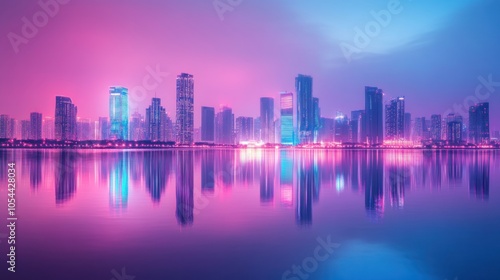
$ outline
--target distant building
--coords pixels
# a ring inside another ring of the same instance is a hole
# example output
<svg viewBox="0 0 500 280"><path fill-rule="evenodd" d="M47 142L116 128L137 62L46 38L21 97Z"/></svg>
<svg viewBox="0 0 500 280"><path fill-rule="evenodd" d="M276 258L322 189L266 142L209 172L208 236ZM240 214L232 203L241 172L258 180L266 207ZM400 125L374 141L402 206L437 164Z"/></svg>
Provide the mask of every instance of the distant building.
<svg viewBox="0 0 500 280"><path fill-rule="evenodd" d="M485 144L489 143L490 139L489 109L489 103L480 103L470 107L469 112L469 142L476 144Z"/></svg>
<svg viewBox="0 0 500 280"><path fill-rule="evenodd" d="M201 141L204 142L214 142L215 140L215 108L211 107L201 107L202 112L201 117Z"/></svg>
<svg viewBox="0 0 500 280"><path fill-rule="evenodd" d="M414 129L414 140L419 141L425 140L427 139L426 135L427 127L427 123L425 117L417 117L419 118L415 118Z"/></svg>
<svg viewBox="0 0 500 280"><path fill-rule="evenodd" d="M386 107L386 117L385 119L386 137L387 140L405 140L405 97L399 97L390 101L390 103Z"/></svg>
<svg viewBox="0 0 500 280"><path fill-rule="evenodd" d="M223 106L220 111L216 116L216 143L221 144L226 144L230 145L234 144L234 116L231 108Z"/></svg>
<svg viewBox="0 0 500 280"><path fill-rule="evenodd" d="M281 144L288 145L294 145L294 139L293 116L293 93L284 92L280 94L280 112L281 116L280 117L281 139Z"/></svg>
<svg viewBox="0 0 500 280"><path fill-rule="evenodd" d="M442 140L442 119L441 115L432 115L431 118L431 139L434 141L438 141Z"/></svg>
<svg viewBox="0 0 500 280"><path fill-rule="evenodd" d="M318 140L319 132L321 124L320 120L321 116L321 113L319 105L319 98L317 98L313 97L313 118L314 122L313 133L313 142L315 143L319 142Z"/></svg>
<svg viewBox="0 0 500 280"><path fill-rule="evenodd" d="M249 141L254 139L253 124L253 118L251 117L239 117L237 118L236 119L236 123L235 127L236 131L236 142L238 143L242 141Z"/></svg>
<svg viewBox="0 0 500 280"><path fill-rule="evenodd" d="M315 125L314 116L313 91L313 80L311 76L308 76L299 74L296 78L295 83L296 87L297 101L297 137L300 144L304 144L313 143L314 139L314 129Z"/></svg>
<svg viewBox="0 0 500 280"><path fill-rule="evenodd" d="M30 139L31 134L30 129L31 128L30 121L28 120L22 120L21 123L21 138L22 140L26 140Z"/></svg>
<svg viewBox="0 0 500 280"><path fill-rule="evenodd" d="M97 137L101 140L108 140L109 138L109 133L110 129L108 119L107 117L99 117L99 137Z"/></svg>
<svg viewBox="0 0 500 280"><path fill-rule="evenodd" d="M42 135L44 139L55 139L55 123L54 118L49 116L45 116L43 120L43 135Z"/></svg>
<svg viewBox="0 0 500 280"><path fill-rule="evenodd" d="M10 121L10 117L7 115L0 115L0 139L11 138L9 131Z"/></svg>
<svg viewBox="0 0 500 280"><path fill-rule="evenodd" d="M320 120L321 123L319 135L319 141L324 142L332 142L336 139L334 139L335 133L335 119L322 117Z"/></svg>
<svg viewBox="0 0 500 280"><path fill-rule="evenodd" d="M366 123L365 121L366 129L366 134L367 140L369 144L381 144L384 138L383 125L383 90L376 87L370 87L366 86L365 89L365 107Z"/></svg>
<svg viewBox="0 0 500 280"><path fill-rule="evenodd" d="M162 132L164 129L164 124L163 122L165 118L166 112L165 108L161 106L161 98L152 98L152 102L150 106L146 110L145 125L146 127L145 132L146 136L146 140L155 141L163 141Z"/></svg>
<svg viewBox="0 0 500 280"><path fill-rule="evenodd" d="M116 140L129 140L129 112L128 93L128 89L123 87L110 87L109 92L109 107L110 133L109 138Z"/></svg>
<svg viewBox="0 0 500 280"><path fill-rule="evenodd" d="M192 74L182 73L177 76L176 85L176 110L177 142L184 144L190 144L194 141L193 137L194 127L194 79Z"/></svg>
<svg viewBox="0 0 500 280"><path fill-rule="evenodd" d="M274 126L274 99L267 97L261 97L260 100L260 109L261 131L261 140L265 143L274 143L274 133L275 135Z"/></svg>
<svg viewBox="0 0 500 280"><path fill-rule="evenodd" d="M405 134L405 140L412 140L411 119L411 114L409 113L405 113L405 125L404 123L405 129L404 136Z"/></svg>
<svg viewBox="0 0 500 280"><path fill-rule="evenodd" d="M71 99L67 97L57 96L56 98L55 121L55 136L56 140L77 140L77 107L72 103Z"/></svg>
<svg viewBox="0 0 500 280"><path fill-rule="evenodd" d="M144 140L145 132L145 121L143 116L138 112L134 112L131 117L130 124L130 140L138 141L140 140Z"/></svg>
<svg viewBox="0 0 500 280"><path fill-rule="evenodd" d="M260 140L261 138L261 124L260 117L258 117L254 119L254 140Z"/></svg>
<svg viewBox="0 0 500 280"><path fill-rule="evenodd" d="M335 142L345 143L350 141L349 132L350 131L349 124L349 120L346 115L345 115L341 113L337 113L337 115L335 119Z"/></svg>
<svg viewBox="0 0 500 280"><path fill-rule="evenodd" d="M35 140L41 140L42 138L42 115L43 114L34 112L30 114L30 139Z"/></svg>
<svg viewBox="0 0 500 280"><path fill-rule="evenodd" d="M493 137L497 140L500 140L500 131L494 131L493 133Z"/></svg>
<svg viewBox="0 0 500 280"><path fill-rule="evenodd" d="M453 145L462 144L465 140L463 133L464 129L463 121L463 117L458 115L453 114L449 114L446 118L446 129L447 135L446 139L449 144L455 144Z"/></svg>
<svg viewBox="0 0 500 280"><path fill-rule="evenodd" d="M366 111L362 110L351 111L350 131L351 129L351 141L355 143L362 143L366 141L366 135L365 131L366 125L364 124L365 120L365 112Z"/></svg>
<svg viewBox="0 0 500 280"><path fill-rule="evenodd" d="M77 139L81 141L93 140L92 132L91 123L90 119L81 119L77 121Z"/></svg>

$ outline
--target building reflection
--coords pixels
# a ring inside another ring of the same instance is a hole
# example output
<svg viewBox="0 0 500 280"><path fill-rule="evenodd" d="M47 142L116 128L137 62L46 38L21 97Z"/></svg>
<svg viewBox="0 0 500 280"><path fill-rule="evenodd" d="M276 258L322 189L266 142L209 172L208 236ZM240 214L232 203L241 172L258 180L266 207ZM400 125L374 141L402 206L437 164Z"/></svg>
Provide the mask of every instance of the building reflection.
<svg viewBox="0 0 500 280"><path fill-rule="evenodd" d="M76 181L77 174L76 169L77 163L77 159L79 155L77 151L72 151L62 150L56 155L55 168L55 190L56 204L62 204L68 201L73 196L76 191L77 185L77 179Z"/></svg>
<svg viewBox="0 0 500 280"><path fill-rule="evenodd" d="M383 178L383 151L364 151L366 160L362 164L362 171L364 179L365 185L365 208L369 217L374 219L378 219L382 217L384 213L384 201Z"/></svg>
<svg viewBox="0 0 500 280"><path fill-rule="evenodd" d="M43 156L42 151L38 150L36 151L29 151L28 155L27 157L29 162L30 178L30 185L33 189L37 189L40 185L42 180L42 158Z"/></svg>
<svg viewBox="0 0 500 280"><path fill-rule="evenodd" d="M293 206L293 152L284 150L280 152L280 199L281 205L286 206L284 207L289 207Z"/></svg>
<svg viewBox="0 0 500 280"><path fill-rule="evenodd" d="M144 154L144 177L146 188L150 195L153 202L159 203L164 192L166 188L167 182L171 172L172 152L170 151L145 151Z"/></svg>
<svg viewBox="0 0 500 280"><path fill-rule="evenodd" d="M314 181L316 177L314 173L314 168L313 164L314 160L312 151L304 151L297 156L297 194L296 217L296 221L298 225L303 226L312 225L312 211L313 193L313 189L315 185Z"/></svg>
<svg viewBox="0 0 500 280"><path fill-rule="evenodd" d="M483 152L475 151L473 156L469 165L469 187L471 196L475 197L482 200L488 200L489 196L490 174L490 154L487 152Z"/></svg>
<svg viewBox="0 0 500 280"><path fill-rule="evenodd" d="M274 198L274 189L275 167L275 151L266 151L263 157L260 162L260 199L261 203L272 203Z"/></svg>
<svg viewBox="0 0 500 280"><path fill-rule="evenodd" d="M201 184L202 192L212 193L214 192L215 184L215 150L203 150L201 156Z"/></svg>
<svg viewBox="0 0 500 280"><path fill-rule="evenodd" d="M221 150L223 151L218 151L216 159L215 170L215 175L216 185L221 185L224 187L232 187L234 183L235 168L234 163L235 163L234 156L235 150Z"/></svg>
<svg viewBox="0 0 500 280"><path fill-rule="evenodd" d="M194 193L193 191L194 187L194 158L193 151L178 151L176 155L176 215L178 223L183 226L190 225L193 223Z"/></svg>
<svg viewBox="0 0 500 280"><path fill-rule="evenodd" d="M112 155L112 160L110 176L109 181L109 201L111 209L123 209L127 208L128 201L129 181L129 168L130 154L127 152L120 152Z"/></svg>

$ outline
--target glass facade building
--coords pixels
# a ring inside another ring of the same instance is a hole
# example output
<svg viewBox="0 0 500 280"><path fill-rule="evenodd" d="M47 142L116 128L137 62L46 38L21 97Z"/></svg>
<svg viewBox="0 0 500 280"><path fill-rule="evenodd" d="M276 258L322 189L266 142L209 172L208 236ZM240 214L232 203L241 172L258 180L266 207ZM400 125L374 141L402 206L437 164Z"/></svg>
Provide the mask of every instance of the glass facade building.
<svg viewBox="0 0 500 280"><path fill-rule="evenodd" d="M293 93L284 92L280 94L281 120L280 127L281 125L281 144L288 145L294 145L294 139L293 116Z"/></svg>
<svg viewBox="0 0 500 280"><path fill-rule="evenodd" d="M111 87L109 90L109 97L110 133L109 138L115 140L128 140L129 136L128 130L129 128L129 114L128 93L128 89L123 87Z"/></svg>

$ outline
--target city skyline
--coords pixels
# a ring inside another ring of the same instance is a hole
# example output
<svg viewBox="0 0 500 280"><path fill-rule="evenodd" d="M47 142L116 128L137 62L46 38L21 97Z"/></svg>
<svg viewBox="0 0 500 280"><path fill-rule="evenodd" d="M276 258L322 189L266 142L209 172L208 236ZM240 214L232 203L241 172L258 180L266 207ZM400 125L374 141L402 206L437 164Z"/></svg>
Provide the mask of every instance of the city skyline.
<svg viewBox="0 0 500 280"><path fill-rule="evenodd" d="M187 72L197 77L197 96L193 111L198 112L202 106L216 107L226 104L242 115L256 117L251 113L260 105L253 95L279 98L279 92L295 90L294 82L289 77L305 72L315 78L315 96L324 104L322 115L334 119L337 111L348 112L362 107L363 100L349 97L356 94L362 86L376 85L392 98L403 95L410 101L406 109L415 116L445 115L450 110L466 114L472 101L499 103L498 86L500 71L494 59L499 36L494 28L497 17L492 13L500 4L495 1L476 2L467 0L461 0L444 6L428 1L402 2L402 13L392 16L392 22L376 36L370 39L370 44L347 61L340 47L343 43L353 45L357 27L361 29L373 20L371 13L386 9L388 1L372 1L364 7L356 3L333 1L319 5L291 2L285 5L260 1L242 4L221 21L211 3L155 3L145 5L111 1L106 5L93 5L86 2L61 5L58 14L27 43L18 46L19 52L15 53L7 36L0 44L6 51L1 53L5 66L0 71L0 91L14 93L0 105L0 112L23 120L31 112L39 112L46 116L52 113L52 98L57 95L70 96L75 104L80 105L79 117L95 119L108 115L106 102L97 102L110 85L120 85L129 89L131 96L137 96L130 108L131 113L144 110L155 95L163 99L166 111L172 117L175 110L175 73ZM23 17L29 18L41 8L36 1L27 1L21 5L2 3L8 12L0 31L22 35ZM137 19L132 23L108 24L119 15ZM196 15L197 20L191 25L184 19L169 12L177 9L181 15ZM326 10L334 14L356 12L350 20L341 14L336 17L323 15ZM269 26L271 31L263 35L247 36L243 34L258 34L261 25ZM184 34L190 34L189 40L171 44ZM500 119L500 111L492 111L491 120ZM208 49L201 47L208 39L214 46ZM96 19L91 24L85 20L90 13ZM17 83L21 74L30 83ZM202 116L195 116L195 126L199 127ZM127 47L117 47L116 42L128 42ZM258 15L260 25L250 24L254 20ZM25 104L22 109L15 109L15 104ZM492 123L492 130L499 130L498 124ZM414 24L424 18L427 24ZM453 47L456 42L461 42L462 48ZM326 9L331 5L337 5L339 9ZM330 28L323 31L319 24ZM464 35L464 23L469 27ZM199 29L200 25L205 27L202 34ZM430 10L433 18L426 17ZM250 38L259 38L258 43ZM470 38L462 43L464 37Z"/></svg>

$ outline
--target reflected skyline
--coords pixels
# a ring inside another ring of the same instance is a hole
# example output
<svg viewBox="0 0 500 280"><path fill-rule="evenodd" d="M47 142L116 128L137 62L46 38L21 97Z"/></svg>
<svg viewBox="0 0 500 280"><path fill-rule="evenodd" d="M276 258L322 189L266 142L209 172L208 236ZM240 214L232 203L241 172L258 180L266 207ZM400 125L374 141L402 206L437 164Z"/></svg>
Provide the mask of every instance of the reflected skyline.
<svg viewBox="0 0 500 280"><path fill-rule="evenodd" d="M71 202L86 181L103 182L108 186L109 209L126 209L129 205L131 188L146 192L154 204L160 203L170 184L175 190L176 207L175 215L180 225L188 225L194 223L194 188L199 188L203 196L233 188L259 188L259 202L264 205L273 204L277 207L295 207L297 226L313 224L313 206L320 203L322 188L331 189L340 194L346 191L364 196L364 208L370 219L383 219L386 204L395 209L404 208L407 197L422 189L452 189L464 185L468 187L471 198L488 201L490 190L490 170L498 155L492 151L435 151L431 152L381 151L339 151L321 152L310 150L243 150L131 151L111 152L45 151L0 151L0 161L4 161L14 153L21 156L24 176L28 176L31 189L35 191L48 182L53 182L56 205L63 205ZM54 180L43 179L52 172ZM0 171L0 179L4 179L6 175ZM169 177L175 168L175 176Z"/></svg>

